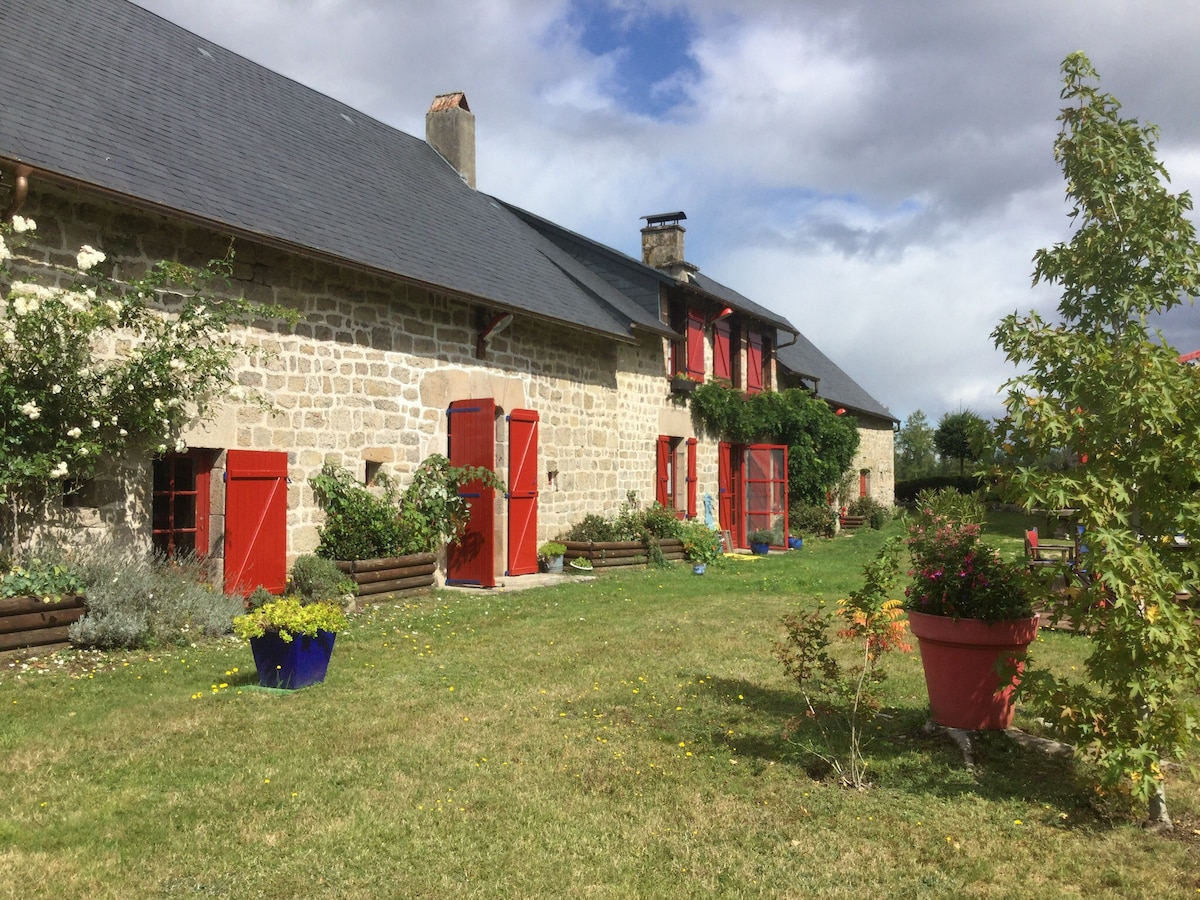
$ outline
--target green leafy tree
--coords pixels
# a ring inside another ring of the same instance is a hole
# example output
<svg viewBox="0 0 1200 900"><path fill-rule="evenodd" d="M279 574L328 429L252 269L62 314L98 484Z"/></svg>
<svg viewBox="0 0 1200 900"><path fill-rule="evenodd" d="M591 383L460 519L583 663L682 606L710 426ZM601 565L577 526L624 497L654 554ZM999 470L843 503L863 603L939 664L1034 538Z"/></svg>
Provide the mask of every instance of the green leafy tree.
<svg viewBox="0 0 1200 900"><path fill-rule="evenodd" d="M746 397L741 392L717 382L708 382L692 392L690 401L693 415L703 427L727 440L737 443L764 442L788 445L789 503L824 504L827 490L836 486L851 464L860 442L855 423L847 417L836 415L829 405L802 389L793 388L781 391L768 391Z"/></svg>
<svg viewBox="0 0 1200 900"><path fill-rule="evenodd" d="M956 413L943 415L933 436L934 446L943 463L953 459L958 461L958 474L963 476L967 462L978 463L984 456L991 437L989 427L986 421L972 411L966 410Z"/></svg>
<svg viewBox="0 0 1200 900"><path fill-rule="evenodd" d="M118 282L104 253L85 244L71 266L40 263L38 254L25 255L22 248L36 236L34 221L18 216L0 225L0 445L0 500L8 514L2 528L11 546L21 546L20 524L34 517L47 497L66 479L90 478L102 461L133 452L156 454L183 448L177 437L185 423L206 416L214 399L238 395L233 366L241 346L231 326L268 317L295 318L292 312L213 292L231 273L232 253L197 269L170 262L158 262L141 278Z"/></svg>
<svg viewBox="0 0 1200 900"><path fill-rule="evenodd" d="M1091 583L1068 600L1066 614L1092 634L1084 681L1033 668L1021 687L1086 755L1098 762L1105 783L1127 785L1147 804L1152 825L1170 828L1165 796L1166 762L1183 757L1200 730L1196 691L1200 684L1200 638L1195 611L1176 602L1177 593L1197 586L1200 563L1200 370L1178 363L1176 351L1148 325L1150 318L1200 293L1200 250L1190 220L1191 198L1167 191L1168 174L1155 156L1156 129L1120 117L1118 101L1099 90L1095 70L1083 54L1072 54L1063 62L1065 106L1054 152L1065 174L1074 230L1070 240L1036 252L1034 280L1061 288L1057 319L1047 321L1035 313L1007 316L993 334L997 345L1026 372L1007 383L1006 417L999 427L999 446L1010 462L1001 470L1014 497L1030 508L1076 507L1090 552L1082 559ZM1079 464L1056 470L1037 463L1056 451L1064 451ZM1191 548L1179 548L1174 536L1185 535Z"/></svg>
<svg viewBox="0 0 1200 900"><path fill-rule="evenodd" d="M897 434L896 443L896 473L898 478L902 480L917 478L932 474L936 467L934 432L922 410L916 409L907 418Z"/></svg>

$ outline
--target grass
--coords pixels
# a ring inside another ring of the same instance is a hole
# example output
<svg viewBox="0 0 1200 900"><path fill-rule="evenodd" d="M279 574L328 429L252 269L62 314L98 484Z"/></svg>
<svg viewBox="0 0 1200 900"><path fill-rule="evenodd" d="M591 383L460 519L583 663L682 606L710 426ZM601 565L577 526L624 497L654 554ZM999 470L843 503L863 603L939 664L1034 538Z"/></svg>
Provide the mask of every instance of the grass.
<svg viewBox="0 0 1200 900"><path fill-rule="evenodd" d="M1200 790L1183 774L1171 785L1175 836L1147 836L1120 798L1099 799L1074 766L990 734L979 742L975 771L943 739L921 735L926 703L917 654L891 656L876 738L869 749L874 789L859 794L840 787L780 732L798 709L798 692L770 654L786 610L835 602L857 583L857 572L885 535L866 531L755 561L727 561L699 579L687 569L602 572L594 582L518 592L444 593L374 607L340 635L326 684L291 694L256 691L249 648L233 639L157 653L20 655L0 661L0 754L0 895L72 897L381 897L770 897L894 895L941 896L1195 896L1200 886ZM1078 664L1080 639L1050 632L1039 638L1038 655L1058 667Z"/></svg>

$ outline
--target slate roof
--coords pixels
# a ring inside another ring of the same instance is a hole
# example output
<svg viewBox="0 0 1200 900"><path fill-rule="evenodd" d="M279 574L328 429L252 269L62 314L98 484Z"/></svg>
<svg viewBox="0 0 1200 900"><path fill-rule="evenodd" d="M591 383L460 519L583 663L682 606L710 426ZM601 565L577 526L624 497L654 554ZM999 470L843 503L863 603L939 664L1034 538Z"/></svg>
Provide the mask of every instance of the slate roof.
<svg viewBox="0 0 1200 900"><path fill-rule="evenodd" d="M658 316L660 287L681 287L674 277L663 271L522 209L506 204L511 211L570 256L592 271L651 315ZM730 288L696 271L691 273L689 283L683 285L684 289L700 292L723 304L730 305L765 322L790 336L799 332L786 318L757 304Z"/></svg>
<svg viewBox="0 0 1200 900"><path fill-rule="evenodd" d="M313 253L495 306L565 323L627 341L635 328L674 336L659 318L659 288L678 284L671 276L626 255L468 187L446 161L426 143L212 43L126 0L0 0L0 158L33 166L35 179L46 174L94 187L132 203L196 219L224 230ZM895 419L800 334L795 344L778 350L779 361L795 371L820 377L819 394L857 411ZM689 286L793 335L799 332L789 321L697 271Z"/></svg>
<svg viewBox="0 0 1200 900"><path fill-rule="evenodd" d="M600 303L531 239L529 229L492 197L472 190L427 142L399 131L203 39L125 0L2 0L0 14L0 155L61 177L88 184L136 202L184 214L228 230L311 251L445 291L629 340L631 318L608 303Z"/></svg>
<svg viewBox="0 0 1200 900"><path fill-rule="evenodd" d="M818 379L816 386L817 396L853 412L886 419L894 423L900 422L888 409L879 403L801 333L793 345L778 348L776 357L778 363L797 375L807 376L807 380Z"/></svg>

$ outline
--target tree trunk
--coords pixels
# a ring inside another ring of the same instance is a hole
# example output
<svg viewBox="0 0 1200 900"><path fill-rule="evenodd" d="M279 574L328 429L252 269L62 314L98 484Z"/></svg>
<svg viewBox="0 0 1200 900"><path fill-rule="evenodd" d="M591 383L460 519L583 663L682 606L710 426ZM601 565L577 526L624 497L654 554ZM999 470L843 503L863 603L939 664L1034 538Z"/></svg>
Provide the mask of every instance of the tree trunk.
<svg viewBox="0 0 1200 900"><path fill-rule="evenodd" d="M1173 825L1167 810L1165 795L1165 785L1161 781L1156 785L1156 789L1149 799L1147 829L1157 832L1173 831Z"/></svg>

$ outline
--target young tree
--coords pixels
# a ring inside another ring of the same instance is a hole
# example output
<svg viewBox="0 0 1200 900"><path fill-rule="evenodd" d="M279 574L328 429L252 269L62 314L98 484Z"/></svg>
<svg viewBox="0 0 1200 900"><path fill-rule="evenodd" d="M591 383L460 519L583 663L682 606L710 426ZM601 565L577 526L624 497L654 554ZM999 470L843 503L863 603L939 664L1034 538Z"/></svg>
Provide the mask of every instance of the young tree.
<svg viewBox="0 0 1200 900"><path fill-rule="evenodd" d="M1006 414L997 437L1010 462L1001 470L1013 495L1030 508L1076 507L1090 552L1083 561L1092 583L1068 602L1067 615L1093 635L1084 682L1032 668L1021 687L1087 756L1099 763L1103 780L1112 786L1123 781L1147 804L1152 826L1170 828L1165 796L1166 762L1182 757L1200 729L1196 698L1200 680L1200 637L1195 612L1175 599L1200 581L1200 370L1178 363L1177 352L1148 324L1150 318L1200 293L1200 249L1187 213L1192 207L1190 196L1167 191L1168 174L1155 156L1156 129L1120 117L1118 101L1098 89L1098 76L1085 55L1073 53L1063 63L1065 101L1055 153L1066 178L1074 231L1071 239L1035 254L1034 280L1061 287L1057 322L1035 314L1007 316L992 335L1009 359L1028 371L1007 383ZM1064 470L1033 464L1060 449L1080 463ZM1174 536L1185 535L1191 548L1180 548Z"/></svg>
<svg viewBox="0 0 1200 900"><path fill-rule="evenodd" d="M959 462L959 475L964 475L966 462L977 463L982 459L990 439L990 432L987 422L972 411L965 410L957 413L943 415L933 436L933 442L939 456L943 462L953 459Z"/></svg>
<svg viewBox="0 0 1200 900"><path fill-rule="evenodd" d="M897 434L896 445L896 474L898 479L904 480L922 477L934 473L936 462L934 440L934 432L922 410L916 409L907 418Z"/></svg>
<svg viewBox="0 0 1200 900"><path fill-rule="evenodd" d="M104 253L85 245L71 267L46 265L21 255L21 246L35 235L35 222L18 216L0 226L0 499L7 513L0 532L13 549L22 545L21 523L35 517L64 480L90 478L101 462L131 452L158 454L183 447L177 436L187 421L205 416L212 401L235 394L233 365L240 346L230 326L265 317L295 318L291 312L211 293L211 287L228 278L233 254L197 269L160 261L141 278L123 282L113 278Z"/></svg>

